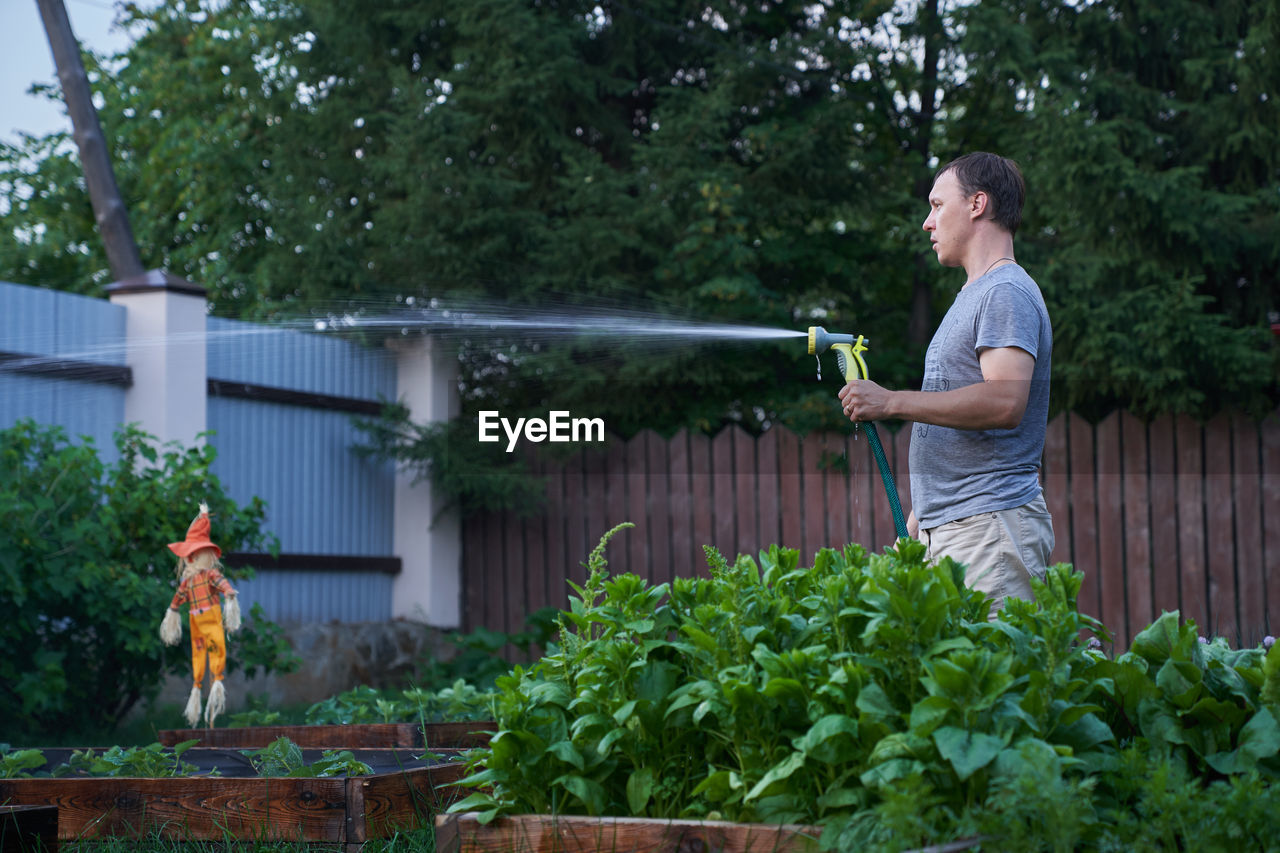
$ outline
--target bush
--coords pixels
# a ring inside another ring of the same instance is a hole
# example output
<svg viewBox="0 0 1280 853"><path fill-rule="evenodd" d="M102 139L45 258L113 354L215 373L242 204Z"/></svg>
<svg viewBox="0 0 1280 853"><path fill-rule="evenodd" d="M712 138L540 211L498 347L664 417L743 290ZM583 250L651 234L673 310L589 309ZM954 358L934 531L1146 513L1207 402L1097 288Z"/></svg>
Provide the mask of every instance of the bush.
<svg viewBox="0 0 1280 853"><path fill-rule="evenodd" d="M1009 601L997 621L989 622L986 596L963 586L963 568L949 559L929 564L919 543L901 539L896 549L874 556L858 545L818 552L812 569L800 569L797 552L776 547L731 564L708 548L712 576L653 586L633 575L608 576L601 546L591 556L589 578L562 616L559 643L538 663L499 679L494 703L498 733L474 758L466 784L482 789L453 808L479 811L483 820L516 811L817 824L829 849L898 849L978 836L1001 839L1002 849L1121 849L1129 836L1194 850L1227 833L1256 848L1280 837L1280 811L1255 808L1215 826L1200 805L1146 826L1141 817L1204 797L1208 803L1242 804L1255 794L1274 804L1280 748L1275 692L1280 686L1280 654L1199 643L1193 626L1179 627L1176 613L1167 615L1137 638L1132 651L1114 662L1082 640L1086 631L1106 637L1104 626L1076 610L1082 575L1061 564L1035 585L1035 602Z"/></svg>
<svg viewBox="0 0 1280 853"><path fill-rule="evenodd" d="M61 429L24 421L0 433L0 591L5 619L0 620L0 714L7 739L33 738L47 732L89 732L112 728L139 699L155 696L166 673L189 673L190 659L186 646L163 647L156 630L176 586L175 561L165 544L182 538L202 499L210 505L215 521L215 540L226 550L260 550L265 544L261 528L266 509L258 498L243 508L231 501L210 468L216 454L212 446L184 449L171 444L160 448L152 437L131 426L115 434L118 462L104 466L91 442L72 444ZM276 627L255 608L234 640L229 668L287 668L293 660Z"/></svg>

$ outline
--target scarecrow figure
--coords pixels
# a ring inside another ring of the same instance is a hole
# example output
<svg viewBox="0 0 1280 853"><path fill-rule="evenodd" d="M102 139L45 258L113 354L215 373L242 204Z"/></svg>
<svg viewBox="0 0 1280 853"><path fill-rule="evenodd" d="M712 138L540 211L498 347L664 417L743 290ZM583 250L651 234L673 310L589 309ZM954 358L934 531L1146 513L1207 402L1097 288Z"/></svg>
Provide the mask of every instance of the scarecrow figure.
<svg viewBox="0 0 1280 853"><path fill-rule="evenodd" d="M240 626L240 610L236 591L221 573L221 549L210 540L210 522L207 504L201 502L199 514L190 525L184 541L167 545L179 558L177 569L180 583L160 627L161 640L168 645L175 645L181 640L182 632L177 608L184 602L189 604L188 622L190 626L194 683L184 714L189 725L195 727L200 718L201 691L206 669L206 656L213 681L205 711L206 726L212 727L216 716L224 712L226 701L223 683L226 661L223 608L219 604L219 595L226 595L225 626L226 632L236 632Z"/></svg>

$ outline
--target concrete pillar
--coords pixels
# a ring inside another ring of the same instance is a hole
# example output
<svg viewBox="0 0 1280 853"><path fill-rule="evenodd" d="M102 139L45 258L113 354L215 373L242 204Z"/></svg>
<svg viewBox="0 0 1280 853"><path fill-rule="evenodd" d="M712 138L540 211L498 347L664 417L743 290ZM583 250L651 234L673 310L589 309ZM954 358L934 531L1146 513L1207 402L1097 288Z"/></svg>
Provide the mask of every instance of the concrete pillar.
<svg viewBox="0 0 1280 853"><path fill-rule="evenodd" d="M395 579L393 595L393 618L405 618L441 628L458 628L462 623L461 580L461 520L456 508L440 513L444 502L427 479L414 484L414 473L401 470L395 480L394 553L402 559L402 571ZM397 359L397 399L408 408L411 420L417 423L447 421L458 414L460 406L457 387L458 367L456 352L438 339L420 337L388 343Z"/></svg>
<svg viewBox="0 0 1280 853"><path fill-rule="evenodd" d="M159 270L151 270L139 276L118 281L106 287L110 302L126 307L126 364L132 369L133 383L125 394L125 421L136 423L163 443L177 441L187 448L203 441L196 437L207 429L207 407L206 292L204 288Z"/></svg>

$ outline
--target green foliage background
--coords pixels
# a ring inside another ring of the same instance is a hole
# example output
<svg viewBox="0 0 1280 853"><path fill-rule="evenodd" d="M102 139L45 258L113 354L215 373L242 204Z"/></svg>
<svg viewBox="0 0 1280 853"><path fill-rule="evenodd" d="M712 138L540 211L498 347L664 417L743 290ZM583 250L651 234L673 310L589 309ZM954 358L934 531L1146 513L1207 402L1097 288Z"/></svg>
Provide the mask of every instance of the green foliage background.
<svg viewBox="0 0 1280 853"><path fill-rule="evenodd" d="M88 59L104 126L144 261L208 286L216 314L263 319L320 310L380 314L438 297L525 311L603 307L802 329L813 322L871 337L873 376L894 387L915 387L928 337L961 281L959 272L937 268L921 230L926 193L938 164L971 149L997 150L1020 161L1031 188L1018 256L1044 288L1056 329L1054 406L1097 416L1119 406L1146 416L1173 411L1207 415L1227 406L1268 412L1277 400L1277 351L1267 320L1279 307L1280 123L1280 10L1274 2L1111 0L1100 2L770 2L443 0L369 0L355 17L341 0L164 0L122 8L136 41L122 57ZM496 331L461 338L467 405L517 416L560 408L588 410L619 433L786 422L800 429L838 425L798 346L549 343ZM109 276L70 139L58 134L0 149L0 279L100 295Z"/></svg>
<svg viewBox="0 0 1280 853"><path fill-rule="evenodd" d="M108 731L140 699L154 696L166 674L190 673L189 645L163 646L157 628L176 587L175 560L165 545L182 537L202 500L210 505L218 544L225 550L263 550L269 545L260 530L266 509L258 498L243 508L232 502L209 469L214 457L213 447L158 446L155 439L131 426L116 433L117 461L105 466L92 442L71 442L61 429L24 421L0 433L0 581L5 617L0 623L0 712L6 740L16 742L43 734ZM243 666L251 676L258 668L287 670L296 661L278 629L255 606L234 638L229 670Z"/></svg>

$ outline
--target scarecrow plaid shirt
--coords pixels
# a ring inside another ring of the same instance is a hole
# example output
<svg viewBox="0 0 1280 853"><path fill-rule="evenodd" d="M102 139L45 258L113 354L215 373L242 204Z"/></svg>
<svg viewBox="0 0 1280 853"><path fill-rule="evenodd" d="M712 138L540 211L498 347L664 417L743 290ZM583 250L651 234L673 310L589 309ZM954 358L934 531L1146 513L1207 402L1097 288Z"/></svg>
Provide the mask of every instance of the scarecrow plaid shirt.
<svg viewBox="0 0 1280 853"><path fill-rule="evenodd" d="M210 568L183 580L180 584L170 606L173 610L186 600L190 605L190 613L195 614L204 612L219 602L219 594L232 595L235 591L232 586L216 568Z"/></svg>

